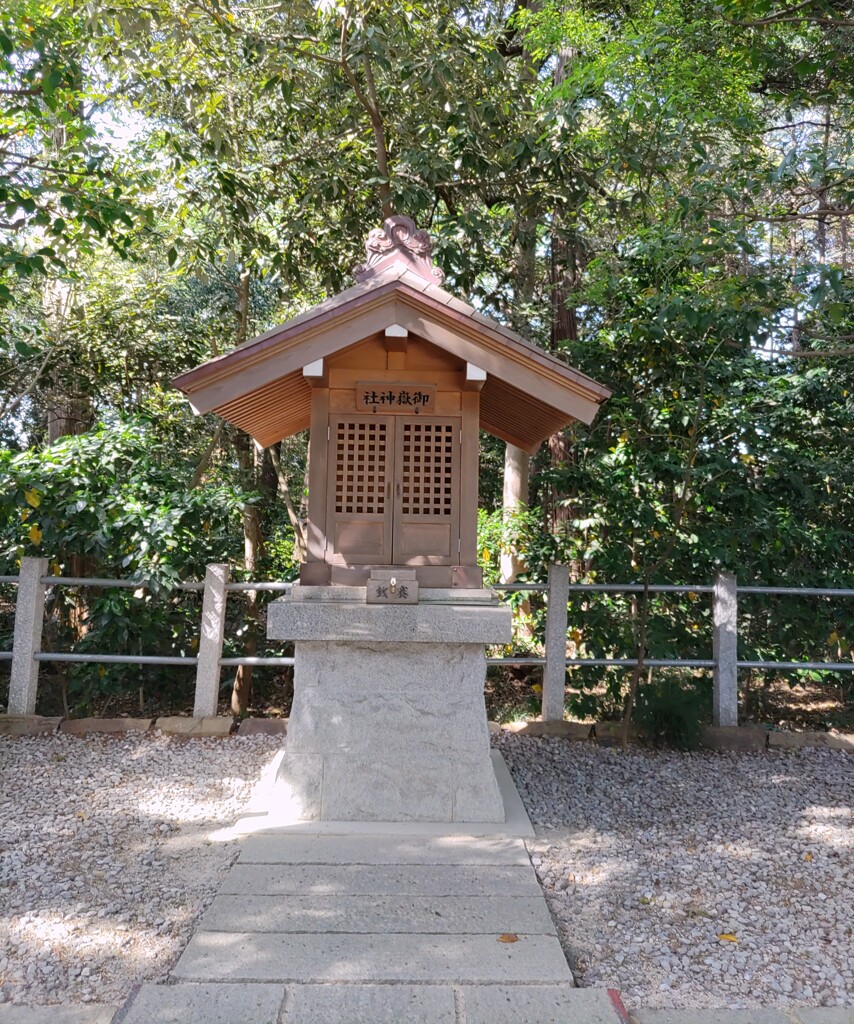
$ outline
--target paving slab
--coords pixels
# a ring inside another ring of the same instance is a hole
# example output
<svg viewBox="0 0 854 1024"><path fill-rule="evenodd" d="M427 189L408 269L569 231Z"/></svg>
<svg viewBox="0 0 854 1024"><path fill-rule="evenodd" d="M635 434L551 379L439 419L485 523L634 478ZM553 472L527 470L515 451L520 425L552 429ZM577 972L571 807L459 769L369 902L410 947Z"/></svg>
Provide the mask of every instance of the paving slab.
<svg viewBox="0 0 854 1024"><path fill-rule="evenodd" d="M854 1024L854 1007L845 1008L841 1007L818 1008L796 1007L792 1013L792 1024Z"/></svg>
<svg viewBox="0 0 854 1024"><path fill-rule="evenodd" d="M279 899L268 896L239 896L217 895L197 927L203 931L239 932L318 933L324 932L402 934L494 934L510 932L529 934L554 935L554 925L543 897L515 897L497 896L475 897L324 896L318 897L290 896Z"/></svg>
<svg viewBox="0 0 854 1024"><path fill-rule="evenodd" d="M77 1006L63 1006L53 1005L35 1008L20 1006L0 1005L0 1024L110 1024L118 1008L114 1005L100 1004L88 1004Z"/></svg>
<svg viewBox="0 0 854 1024"><path fill-rule="evenodd" d="M701 1009L630 1010L631 1018L639 1024L790 1024L790 1018L788 1014L776 1009L757 1008L747 1010Z"/></svg>
<svg viewBox="0 0 854 1024"><path fill-rule="evenodd" d="M298 934L195 932L172 973L173 979L185 981L235 981L301 983L354 982L459 984L571 982L572 978L557 937L540 935L522 936L514 943L501 942L498 935L382 935Z"/></svg>
<svg viewBox="0 0 854 1024"><path fill-rule="evenodd" d="M194 984L164 985L144 984L119 1018L122 1024L277 1024L285 996L285 986L262 984Z"/></svg>
<svg viewBox="0 0 854 1024"><path fill-rule="evenodd" d="M319 873L315 865L295 864L275 865L238 863L231 870L220 887L220 894L251 895L343 896L347 895L406 896L541 896L541 891L532 868L519 866L492 866L487 870L481 867L465 865L330 865Z"/></svg>
<svg viewBox="0 0 854 1024"><path fill-rule="evenodd" d="M577 988L568 984L547 986L537 985L466 987L461 990L466 1024L618 1024L619 1020L606 988Z"/></svg>
<svg viewBox="0 0 854 1024"><path fill-rule="evenodd" d="M454 836L416 839L403 837L355 836L322 836L257 835L244 839L238 863L295 864L390 864L438 865L442 864L465 865L515 865L528 867L531 863L523 841Z"/></svg>
<svg viewBox="0 0 854 1024"><path fill-rule="evenodd" d="M283 1018L283 1024L455 1024L454 994L451 986L373 985L322 985L318 986L295 986L289 990L288 1009Z"/></svg>

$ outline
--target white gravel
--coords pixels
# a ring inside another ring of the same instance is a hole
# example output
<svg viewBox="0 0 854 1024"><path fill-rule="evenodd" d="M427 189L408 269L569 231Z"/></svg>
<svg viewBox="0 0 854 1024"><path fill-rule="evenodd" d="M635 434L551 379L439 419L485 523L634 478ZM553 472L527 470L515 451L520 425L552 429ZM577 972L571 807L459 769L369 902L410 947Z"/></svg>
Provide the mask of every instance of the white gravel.
<svg viewBox="0 0 854 1024"><path fill-rule="evenodd" d="M210 841L209 834L234 822L261 773L282 742L277 736L183 741L154 736L76 738L57 736L0 740L0 1001L31 1005L91 1002L120 1003L137 981L161 979L174 964L189 937L195 919L211 899L237 852L237 844Z"/></svg>
<svg viewBox="0 0 854 1024"><path fill-rule="evenodd" d="M618 988L629 1007L663 1007L854 1006L854 756L825 750L747 754L629 751L504 733L498 740L538 834L530 849L577 982Z"/></svg>
<svg viewBox="0 0 854 1024"><path fill-rule="evenodd" d="M854 757L824 750L746 754L685 754L619 750L504 733L498 740L537 830L532 855L578 983L613 986L632 1007L852 1006L854 998ZM238 851L235 843L216 842L211 835L233 822L280 744L278 736L183 741L149 736L75 738L61 735L34 739L0 738L0 1003L121 1003L136 982L164 979Z"/></svg>

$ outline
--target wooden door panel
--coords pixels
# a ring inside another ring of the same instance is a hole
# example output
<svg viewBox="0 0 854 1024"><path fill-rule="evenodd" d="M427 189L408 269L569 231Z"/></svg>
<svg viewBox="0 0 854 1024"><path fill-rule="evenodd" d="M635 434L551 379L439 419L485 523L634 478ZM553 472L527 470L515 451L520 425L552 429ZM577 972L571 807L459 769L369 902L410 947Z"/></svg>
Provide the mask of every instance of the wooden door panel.
<svg viewBox="0 0 854 1024"><path fill-rule="evenodd" d="M356 565L384 564L389 545L384 521L348 520L339 517L335 524L334 550L341 557L335 561Z"/></svg>
<svg viewBox="0 0 854 1024"><path fill-rule="evenodd" d="M395 563L420 559L425 564L449 564L452 554L451 546L452 540L450 523L428 523L421 521L412 521L396 524L394 551Z"/></svg>
<svg viewBox="0 0 854 1024"><path fill-rule="evenodd" d="M332 461L328 491L328 545L327 560L340 564L390 564L392 551L392 509L390 472L394 449L394 430L392 417L360 416L330 417L329 457Z"/></svg>
<svg viewBox="0 0 854 1024"><path fill-rule="evenodd" d="M453 564L457 556L455 539L459 534L459 508L460 420L455 418L420 417L412 420L399 420L396 427L394 481L394 522L393 555L395 564Z"/></svg>

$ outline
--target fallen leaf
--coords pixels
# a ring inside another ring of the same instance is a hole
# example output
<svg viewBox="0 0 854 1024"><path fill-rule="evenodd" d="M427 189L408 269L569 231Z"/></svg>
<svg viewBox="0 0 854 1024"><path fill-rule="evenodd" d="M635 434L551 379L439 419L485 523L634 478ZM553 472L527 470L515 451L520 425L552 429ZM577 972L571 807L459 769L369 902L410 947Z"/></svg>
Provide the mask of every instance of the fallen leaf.
<svg viewBox="0 0 854 1024"><path fill-rule="evenodd" d="M504 943L514 943L519 941L518 935L514 933L505 933L499 936L498 941Z"/></svg>
<svg viewBox="0 0 854 1024"><path fill-rule="evenodd" d="M730 942L739 942L735 934L729 933L721 933L716 936L720 940Z"/></svg>
<svg viewBox="0 0 854 1024"><path fill-rule="evenodd" d="M813 856L811 852L807 852L804 856L804 860L808 862L812 862L813 860Z"/></svg>

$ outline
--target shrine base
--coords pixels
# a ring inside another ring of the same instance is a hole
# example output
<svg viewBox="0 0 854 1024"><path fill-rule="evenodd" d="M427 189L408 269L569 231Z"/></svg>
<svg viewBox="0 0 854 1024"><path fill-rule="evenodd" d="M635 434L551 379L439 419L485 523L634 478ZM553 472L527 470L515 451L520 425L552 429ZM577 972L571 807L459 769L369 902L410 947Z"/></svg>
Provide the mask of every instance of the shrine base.
<svg viewBox="0 0 854 1024"><path fill-rule="evenodd" d="M294 699L277 787L299 816L308 820L503 822L504 809L492 766L483 691L486 669L484 643L506 643L510 635L510 612L484 591L470 593L458 604L427 599L416 606L390 607L334 598L356 589L300 587L294 595L269 605L267 634L275 639L295 639Z"/></svg>

